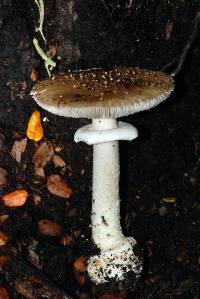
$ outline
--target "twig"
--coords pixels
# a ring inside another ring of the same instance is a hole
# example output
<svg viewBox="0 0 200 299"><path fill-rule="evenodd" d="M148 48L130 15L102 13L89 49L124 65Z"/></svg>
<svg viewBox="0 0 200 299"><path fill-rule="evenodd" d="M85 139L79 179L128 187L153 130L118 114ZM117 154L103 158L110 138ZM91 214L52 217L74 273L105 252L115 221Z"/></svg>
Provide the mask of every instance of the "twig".
<svg viewBox="0 0 200 299"><path fill-rule="evenodd" d="M164 67L160 70L165 71L174 65L177 61L178 61L178 65L177 66L174 71L171 72L171 76L174 77L180 72L183 66L186 59L188 53L196 37L197 32L199 23L200 21L200 7L199 10L196 15L194 23L194 27L192 33L188 39L186 44L181 53L179 61L178 58L173 59L173 61L164 66Z"/></svg>
<svg viewBox="0 0 200 299"><path fill-rule="evenodd" d="M41 57L44 61L45 65L45 67L49 76L51 75L50 71L56 66L56 63L48 56L47 56L39 45L38 41L35 37L33 40L33 44L34 44L36 50Z"/></svg>
<svg viewBox="0 0 200 299"><path fill-rule="evenodd" d="M39 12L39 27L36 28L36 31L39 31L45 43L46 43L46 39L44 35L43 30L44 14L44 1L42 0L35 0L35 2L38 8Z"/></svg>

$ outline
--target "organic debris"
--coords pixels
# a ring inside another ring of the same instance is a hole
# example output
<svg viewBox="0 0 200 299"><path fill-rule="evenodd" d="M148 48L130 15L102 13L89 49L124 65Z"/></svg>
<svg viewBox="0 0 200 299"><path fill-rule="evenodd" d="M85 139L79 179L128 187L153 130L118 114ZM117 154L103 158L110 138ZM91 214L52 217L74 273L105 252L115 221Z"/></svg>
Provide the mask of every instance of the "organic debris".
<svg viewBox="0 0 200 299"><path fill-rule="evenodd" d="M4 203L5 206L10 207L18 207L23 206L26 202L28 195L27 191L25 190L16 190L16 191L9 193L3 196L2 199Z"/></svg>
<svg viewBox="0 0 200 299"><path fill-rule="evenodd" d="M28 123L27 132L27 136L28 138L37 142L42 139L44 135L43 131L43 127L42 126L40 112L38 111L34 111L31 116Z"/></svg>
<svg viewBox="0 0 200 299"><path fill-rule="evenodd" d="M73 191L67 182L62 179L59 175L50 175L47 179L47 187L49 192L57 196L69 199L72 196L73 192Z"/></svg>
<svg viewBox="0 0 200 299"><path fill-rule="evenodd" d="M45 177L44 170L44 168L47 164L52 159L54 154L54 150L52 145L51 142L44 141L38 146L32 160L33 164L34 162L35 171L35 175L41 177Z"/></svg>
<svg viewBox="0 0 200 299"><path fill-rule="evenodd" d="M21 161L21 157L23 152L24 153L26 149L27 143L27 138L25 138L19 141L15 141L12 148L11 153L10 153L13 159L15 159L19 164Z"/></svg>
<svg viewBox="0 0 200 299"><path fill-rule="evenodd" d="M39 220L37 224L39 232L44 235L48 236L57 237L61 236L62 232L62 228L61 227L58 223L51 221L47 219L41 219L43 220Z"/></svg>

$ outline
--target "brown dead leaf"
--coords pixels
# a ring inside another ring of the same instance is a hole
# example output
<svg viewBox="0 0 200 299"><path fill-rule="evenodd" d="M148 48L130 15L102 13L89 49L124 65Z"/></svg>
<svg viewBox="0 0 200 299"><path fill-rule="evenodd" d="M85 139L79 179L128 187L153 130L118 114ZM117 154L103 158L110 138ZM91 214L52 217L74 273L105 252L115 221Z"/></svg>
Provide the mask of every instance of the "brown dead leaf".
<svg viewBox="0 0 200 299"><path fill-rule="evenodd" d="M0 246L2 246L6 245L6 244L8 240L8 238L6 234L2 231L0 231Z"/></svg>
<svg viewBox="0 0 200 299"><path fill-rule="evenodd" d="M0 299L9 299L9 295L7 291L4 287L1 286L0 289Z"/></svg>
<svg viewBox="0 0 200 299"><path fill-rule="evenodd" d="M72 298L68 296L67 295L67 294L58 288L54 286L53 286L46 280L35 275L29 275L28 279L23 277L24 278L19 278L15 279L14 283L14 287L19 294L28 299L50 298L57 299L63 299Z"/></svg>
<svg viewBox="0 0 200 299"><path fill-rule="evenodd" d="M19 164L21 161L21 157L23 152L24 153L26 149L27 143L27 138L25 138L19 141L15 141L12 148L11 153L10 153L13 159L15 159Z"/></svg>
<svg viewBox="0 0 200 299"><path fill-rule="evenodd" d="M47 164L53 157L54 153L54 150L52 145L51 142L49 142L43 141L38 147L33 157L33 161L35 168L35 175L38 176L45 177L44 173L44 169L43 169Z"/></svg>
<svg viewBox="0 0 200 299"><path fill-rule="evenodd" d="M45 219L41 219L43 220L39 220L37 224L39 232L44 235L48 236L57 237L61 236L62 232L62 228L61 227L58 223L50 221L51 220Z"/></svg>
<svg viewBox="0 0 200 299"><path fill-rule="evenodd" d="M77 271L82 273L86 271L86 257L84 256L80 256L79 258L74 261L73 266L76 270Z"/></svg>
<svg viewBox="0 0 200 299"><path fill-rule="evenodd" d="M84 256L80 256L79 258L74 261L73 266L73 270L76 278L79 284L82 285L85 283L85 279L84 272L86 272L86 257Z"/></svg>
<svg viewBox="0 0 200 299"><path fill-rule="evenodd" d="M10 216L7 214L3 214L5 215L0 215L0 227Z"/></svg>
<svg viewBox="0 0 200 299"><path fill-rule="evenodd" d="M59 156L60 155L54 154L52 161L55 167L60 167L62 168L62 172L65 172L66 170L66 165L65 161Z"/></svg>
<svg viewBox="0 0 200 299"><path fill-rule="evenodd" d="M0 168L0 189L6 187L7 185L7 180L6 175L7 177L7 171L2 168Z"/></svg>
<svg viewBox="0 0 200 299"><path fill-rule="evenodd" d="M31 72L30 79L35 82L39 81L38 80L38 72L34 67Z"/></svg>
<svg viewBox="0 0 200 299"><path fill-rule="evenodd" d="M2 256L4 255L0 256L0 270L1 272L7 263L9 259L7 256Z"/></svg>
<svg viewBox="0 0 200 299"><path fill-rule="evenodd" d="M73 191L66 181L65 181L58 175L52 175L47 178L47 187L50 193L51 193L57 196L65 198L70 198L73 193Z"/></svg>

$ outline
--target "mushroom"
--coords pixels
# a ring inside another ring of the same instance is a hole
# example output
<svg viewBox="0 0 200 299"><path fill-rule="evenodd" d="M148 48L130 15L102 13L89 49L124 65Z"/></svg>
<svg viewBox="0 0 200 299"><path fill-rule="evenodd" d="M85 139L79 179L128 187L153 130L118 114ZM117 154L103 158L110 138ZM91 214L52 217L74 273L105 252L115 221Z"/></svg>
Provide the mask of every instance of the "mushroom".
<svg viewBox="0 0 200 299"><path fill-rule="evenodd" d="M120 175L118 141L121 140L132 140L138 136L137 128L125 122L117 121L118 117L126 116L141 111L149 109L157 105L166 99L170 94L174 87L172 78L164 73L153 71L149 71L131 67L118 67L111 70L105 70L95 69L74 71L59 75L47 79L36 84L32 92L35 101L44 109L60 116L79 118L79 117L92 119L92 124L87 125L77 130L74 137L75 142L83 141L93 146L93 184L92 207L92 239L99 249L99 253L89 258L87 266L87 270L91 279L95 284L100 285L111 283L119 288L125 286L130 282L132 287L135 282L139 279L142 271L142 259L140 254L138 254L137 243L133 237L124 237L120 223L119 173Z"/></svg>

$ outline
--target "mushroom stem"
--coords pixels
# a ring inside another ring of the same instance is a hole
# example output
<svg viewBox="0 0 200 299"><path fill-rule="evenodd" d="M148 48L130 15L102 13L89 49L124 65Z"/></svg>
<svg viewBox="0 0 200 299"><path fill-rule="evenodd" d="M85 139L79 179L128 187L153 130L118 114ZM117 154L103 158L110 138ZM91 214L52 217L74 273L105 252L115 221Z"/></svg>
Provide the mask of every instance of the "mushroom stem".
<svg viewBox="0 0 200 299"><path fill-rule="evenodd" d="M120 210L119 187L119 176L120 172L119 165L119 154L118 141L113 141L93 145L93 192L92 215L92 234L94 242L100 249L105 250L110 249L117 244L123 242L124 238L121 228L120 221ZM107 130L117 128L117 121L114 119L94 119L92 125L95 130Z"/></svg>
<svg viewBox="0 0 200 299"><path fill-rule="evenodd" d="M119 281L129 281L128 275L134 275L134 281L137 281L142 270L142 260L135 254L134 250L137 243L134 238L128 238L123 235L120 223L120 210L119 187L119 175L120 173L118 140L132 140L138 136L136 128L132 125L120 122L118 123L116 119L93 119L92 124L79 129L77 131L74 138L76 142L83 141L89 144L93 144L93 187L92 210L92 236L93 240L100 250L100 254L90 257L87 269L90 277L96 284L100 284L108 282L112 279L118 284Z"/></svg>

